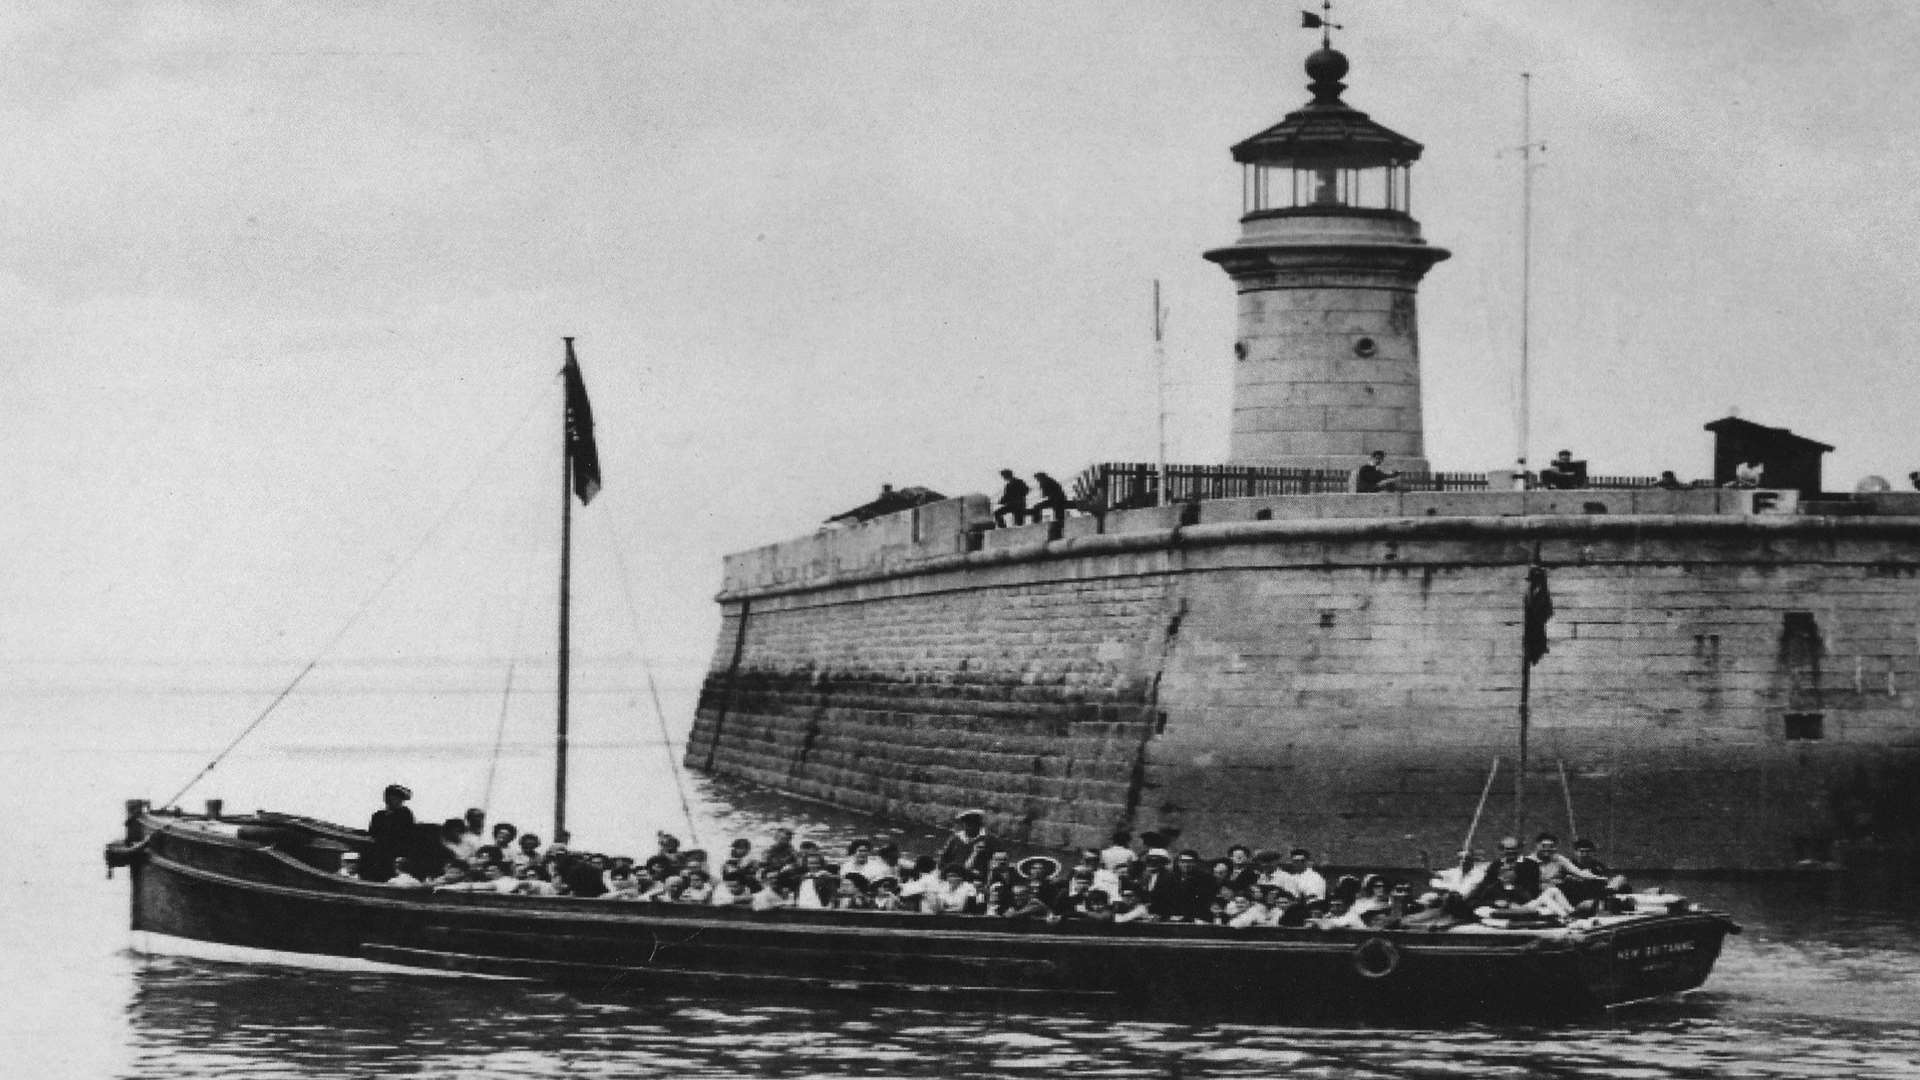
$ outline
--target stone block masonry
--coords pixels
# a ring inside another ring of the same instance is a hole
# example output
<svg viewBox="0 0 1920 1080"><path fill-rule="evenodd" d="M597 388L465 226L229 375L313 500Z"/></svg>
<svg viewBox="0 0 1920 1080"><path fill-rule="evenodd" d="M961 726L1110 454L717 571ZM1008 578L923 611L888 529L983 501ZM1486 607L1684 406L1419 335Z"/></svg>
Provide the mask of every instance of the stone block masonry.
<svg viewBox="0 0 1920 1080"><path fill-rule="evenodd" d="M721 635L689 744L689 766L901 820L934 823L978 805L1003 835L1051 848L1102 842L1113 828L1178 830L1183 847L1306 845L1336 864L1405 866L1446 860L1460 843L1491 766L1500 766L1477 845L1513 828L1590 834L1617 865L1689 869L1771 869L1885 848L1914 851L1920 824L1920 518L1887 515L1838 518L1737 513L1541 515L1483 492L1452 506L1445 496L1329 496L1319 516L1302 496L1265 521L1228 502L1206 504L1200 525L1169 526L1162 511L1115 515L1053 541L1009 529L1007 545L911 541L913 523L895 523L849 544L831 533L730 558ZM1532 670L1526 782L1518 791L1521 602L1526 563L1537 546L1554 591L1549 654ZM1387 516L1354 516L1353 500L1372 498ZM907 540L875 542L890 527Z"/></svg>

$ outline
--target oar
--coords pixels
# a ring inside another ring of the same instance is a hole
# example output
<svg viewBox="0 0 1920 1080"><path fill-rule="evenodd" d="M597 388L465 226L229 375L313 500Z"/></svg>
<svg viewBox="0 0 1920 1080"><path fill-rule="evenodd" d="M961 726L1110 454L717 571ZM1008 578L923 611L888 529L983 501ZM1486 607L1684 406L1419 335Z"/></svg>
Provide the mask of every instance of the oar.
<svg viewBox="0 0 1920 1080"><path fill-rule="evenodd" d="M1497 756L1493 761L1488 777L1467 834L1461 848L1464 851L1471 850L1473 838L1496 776L1500 760Z"/></svg>

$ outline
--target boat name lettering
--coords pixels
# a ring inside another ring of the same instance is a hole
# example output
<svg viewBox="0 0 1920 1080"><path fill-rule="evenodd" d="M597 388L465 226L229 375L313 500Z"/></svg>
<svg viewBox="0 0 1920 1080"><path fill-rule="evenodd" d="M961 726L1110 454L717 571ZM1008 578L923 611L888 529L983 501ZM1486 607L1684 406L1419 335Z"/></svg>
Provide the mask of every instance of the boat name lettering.
<svg viewBox="0 0 1920 1080"><path fill-rule="evenodd" d="M1624 960L1644 959L1695 951L1697 943L1692 940L1683 940L1615 950L1616 958Z"/></svg>

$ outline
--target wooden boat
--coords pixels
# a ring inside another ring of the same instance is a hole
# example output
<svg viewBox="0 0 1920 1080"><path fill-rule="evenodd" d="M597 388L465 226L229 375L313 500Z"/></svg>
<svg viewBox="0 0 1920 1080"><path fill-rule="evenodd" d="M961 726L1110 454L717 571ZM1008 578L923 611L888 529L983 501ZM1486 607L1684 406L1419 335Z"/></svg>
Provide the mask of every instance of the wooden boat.
<svg viewBox="0 0 1920 1080"><path fill-rule="evenodd" d="M367 834L316 820L269 814L227 819L135 807L124 840L108 846L109 863L132 871L132 929L179 951L329 966L353 966L547 981L598 991L698 988L770 995L831 993L954 998L994 1005L1106 1004L1148 1013L1299 1021L1455 1015L1502 1018L1567 1016L1689 990L1706 981L1727 934L1738 929L1726 915L1692 908L1610 917L1548 929L1453 928L1445 931L1272 928L1245 930L1178 922L1113 925L1018 923L995 917L860 911L775 911L581 898L439 892L345 879L335 872L342 852L367 846Z"/></svg>
<svg viewBox="0 0 1920 1080"><path fill-rule="evenodd" d="M1134 1010L1261 1018L1336 1019L1468 1013L1501 1018L1582 1012L1693 989L1705 981L1733 924L1725 915L1682 907L1547 929L1454 928L1447 931L1271 929L1243 930L1187 923L1017 923L994 917L858 911L752 910L688 905L424 890L346 878L337 874L341 854L370 846L367 833L311 819L270 813L223 819L216 808L197 816L133 802L122 841L108 845L108 863L132 872L131 924L150 949L296 963L544 980L604 991L693 986L764 993L930 995L996 1003L1110 1003ZM599 489L599 469L584 386L567 338L560 621L554 830L563 835L566 806L568 583L572 498L587 503ZM219 761L218 757L162 806L171 806Z"/></svg>

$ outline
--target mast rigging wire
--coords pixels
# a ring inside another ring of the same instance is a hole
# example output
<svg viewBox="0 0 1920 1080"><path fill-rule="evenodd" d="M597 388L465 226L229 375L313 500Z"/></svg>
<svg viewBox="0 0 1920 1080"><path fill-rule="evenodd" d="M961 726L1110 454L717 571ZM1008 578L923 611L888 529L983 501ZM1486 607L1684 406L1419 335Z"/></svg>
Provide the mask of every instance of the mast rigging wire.
<svg viewBox="0 0 1920 1080"><path fill-rule="evenodd" d="M534 398L521 418L489 453L483 457L473 473L411 549L398 561L375 589L371 591L345 622L324 644L307 664L255 718L178 791L160 805L172 806L212 771L276 709L327 654L331 652L399 575L422 551L462 504L485 473L526 425L546 398L542 396Z"/></svg>
<svg viewBox="0 0 1920 1080"><path fill-rule="evenodd" d="M686 786L674 749L652 667L643 645L638 656L648 687L661 733L662 743L692 845L699 846L698 830L688 797ZM643 635L618 529L613 523L611 514L598 515L604 520L611 538L623 595L636 639L641 639Z"/></svg>

